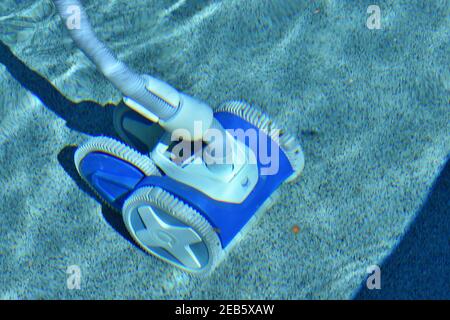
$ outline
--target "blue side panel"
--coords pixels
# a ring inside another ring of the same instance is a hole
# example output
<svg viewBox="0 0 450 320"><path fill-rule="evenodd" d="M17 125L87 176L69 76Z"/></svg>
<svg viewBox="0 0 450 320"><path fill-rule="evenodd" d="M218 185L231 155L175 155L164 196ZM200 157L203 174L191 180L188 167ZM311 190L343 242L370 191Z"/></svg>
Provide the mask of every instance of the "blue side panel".
<svg viewBox="0 0 450 320"><path fill-rule="evenodd" d="M111 155L99 152L92 152L85 157L81 163L80 170L82 174L92 187L96 189L97 192L116 208L120 211L122 204L122 200L126 194L133 190L138 183L144 178L144 174L138 169L131 164L115 157Z"/></svg>
<svg viewBox="0 0 450 320"><path fill-rule="evenodd" d="M260 175L258 182L254 189L243 203L239 204L233 204L219 201L212 199L206 195L191 187L178 182L166 176L159 177L153 176L145 178L137 187L150 186L158 186L177 196L201 213L214 227L220 230L219 235L224 249L236 235L245 225L263 203L293 172L293 170L285 154L279 148L275 143L275 147L279 150L279 169L275 175ZM258 129L249 123L230 113L222 112L215 114L216 119L220 122L225 129ZM258 157L258 166L260 170L264 167L257 151L252 148L256 146L250 146ZM270 141L261 130L257 138L261 137L261 141ZM271 150L270 142L267 146L269 155L276 150ZM250 145L249 140L245 144Z"/></svg>

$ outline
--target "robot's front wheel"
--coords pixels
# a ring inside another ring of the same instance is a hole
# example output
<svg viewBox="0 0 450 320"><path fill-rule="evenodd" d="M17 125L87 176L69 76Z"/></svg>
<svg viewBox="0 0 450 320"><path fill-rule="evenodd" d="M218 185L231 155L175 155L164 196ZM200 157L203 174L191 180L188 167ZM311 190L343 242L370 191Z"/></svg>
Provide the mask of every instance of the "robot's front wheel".
<svg viewBox="0 0 450 320"><path fill-rule="evenodd" d="M147 252L160 258L189 272L200 274L206 274L212 271L219 261L223 252L218 235L208 221L198 212L173 195L159 187L142 187L133 192L125 202L122 210L124 222L133 239Z"/></svg>

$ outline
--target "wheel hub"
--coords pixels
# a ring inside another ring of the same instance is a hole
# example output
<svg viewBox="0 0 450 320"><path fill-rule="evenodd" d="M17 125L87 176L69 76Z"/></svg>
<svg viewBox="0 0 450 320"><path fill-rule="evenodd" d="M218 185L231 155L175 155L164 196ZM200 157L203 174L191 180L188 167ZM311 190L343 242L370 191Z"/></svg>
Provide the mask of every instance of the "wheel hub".
<svg viewBox="0 0 450 320"><path fill-rule="evenodd" d="M135 233L141 243L148 247L157 247L165 249L167 251L187 267L194 268L200 268L201 264L190 246L202 241L201 237L191 228L171 225L163 221L158 215L157 210L154 210L150 205L143 205L137 208L137 213L140 217L145 227Z"/></svg>

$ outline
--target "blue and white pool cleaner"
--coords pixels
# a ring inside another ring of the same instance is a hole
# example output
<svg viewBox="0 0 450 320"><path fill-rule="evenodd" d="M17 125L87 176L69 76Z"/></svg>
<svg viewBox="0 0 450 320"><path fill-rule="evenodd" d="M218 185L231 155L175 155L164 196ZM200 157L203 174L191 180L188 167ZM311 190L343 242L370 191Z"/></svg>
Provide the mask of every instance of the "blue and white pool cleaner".
<svg viewBox="0 0 450 320"><path fill-rule="evenodd" d="M122 214L124 222L131 236L142 249L184 270L197 274L207 274L213 270L256 218L272 204L278 189L282 183L291 181L298 177L304 167L304 157L300 146L294 137L282 130L266 115L246 103L238 101L224 103L213 111L208 105L178 91L162 81L150 76L136 74L114 56L108 48L97 39L90 25L86 14L78 0L53 0L63 20L67 22L75 14L79 14L77 28L69 27L69 31L76 44L95 64L99 70L123 93L125 106L117 107L114 116L114 127L124 143L108 137L93 137L77 148L74 159L79 174L99 196L103 201Z"/></svg>

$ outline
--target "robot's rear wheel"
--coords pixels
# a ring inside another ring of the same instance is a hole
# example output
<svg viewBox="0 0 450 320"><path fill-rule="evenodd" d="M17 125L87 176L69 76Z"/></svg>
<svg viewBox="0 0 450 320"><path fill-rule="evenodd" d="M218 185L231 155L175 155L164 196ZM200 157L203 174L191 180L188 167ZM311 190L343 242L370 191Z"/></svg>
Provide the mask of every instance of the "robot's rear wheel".
<svg viewBox="0 0 450 320"><path fill-rule="evenodd" d="M223 252L218 235L208 221L195 210L168 192L158 187L143 187L132 193L125 202L122 211L125 225L135 241L147 252L183 269L190 272L200 274L206 274L213 270L219 261Z"/></svg>

